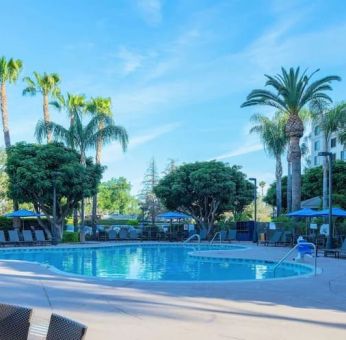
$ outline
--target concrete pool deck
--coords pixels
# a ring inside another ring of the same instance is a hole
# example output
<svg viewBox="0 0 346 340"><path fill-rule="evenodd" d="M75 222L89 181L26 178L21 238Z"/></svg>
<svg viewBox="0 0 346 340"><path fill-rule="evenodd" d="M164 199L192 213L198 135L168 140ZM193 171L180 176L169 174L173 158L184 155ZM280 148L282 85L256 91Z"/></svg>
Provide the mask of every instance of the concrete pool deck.
<svg viewBox="0 0 346 340"><path fill-rule="evenodd" d="M106 281L61 275L37 264L15 261L0 261L0 302L26 305L34 308L34 322L48 321L51 311L70 317L88 325L87 340L98 339L158 340L189 339L203 340L218 339L247 339L251 340L286 339L325 339L342 340L346 339L346 260L330 258L318 257L318 265L322 270L322 274L309 277L267 281L202 283L183 283ZM269 260L278 260L287 252L289 248L257 246L252 244L246 244L251 248L240 251L218 251L214 256L226 256L244 258L255 258ZM31 334L31 339L40 339Z"/></svg>

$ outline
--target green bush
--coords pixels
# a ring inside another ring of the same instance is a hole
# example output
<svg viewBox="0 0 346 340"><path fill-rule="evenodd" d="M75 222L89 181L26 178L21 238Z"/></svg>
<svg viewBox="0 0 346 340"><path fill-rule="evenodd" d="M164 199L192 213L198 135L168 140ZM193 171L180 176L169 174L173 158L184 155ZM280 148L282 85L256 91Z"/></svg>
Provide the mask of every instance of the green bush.
<svg viewBox="0 0 346 340"><path fill-rule="evenodd" d="M5 229L11 229L13 225L13 223L12 219L7 218L2 216L0 216L0 229L4 230Z"/></svg>
<svg viewBox="0 0 346 340"><path fill-rule="evenodd" d="M71 243L79 242L79 233L77 232L66 232L66 230L63 234L63 243L68 243L73 242Z"/></svg>

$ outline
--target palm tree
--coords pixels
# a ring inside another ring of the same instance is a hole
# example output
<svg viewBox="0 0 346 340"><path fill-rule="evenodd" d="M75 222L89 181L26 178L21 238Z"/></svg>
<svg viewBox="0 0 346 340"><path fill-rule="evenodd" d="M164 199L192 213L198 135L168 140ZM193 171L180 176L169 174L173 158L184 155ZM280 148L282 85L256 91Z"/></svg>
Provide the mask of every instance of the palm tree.
<svg viewBox="0 0 346 340"><path fill-rule="evenodd" d="M276 169L275 173L276 179L276 198L277 216L280 216L281 212L282 204L282 187L281 183L282 173L282 164L281 157L285 150L287 145L288 139L285 132L285 128L287 120L284 114L278 112L272 119L260 114L256 114L251 117L252 122L255 124L250 130L250 133L256 133L259 135L262 142L267 153L275 158L276 164Z"/></svg>
<svg viewBox="0 0 346 340"><path fill-rule="evenodd" d="M300 209L301 199L301 157L300 140L304 132L304 128L302 120L299 115L300 111L310 102L313 100L323 99L330 102L333 100L324 92L332 90L330 83L335 80L341 81L340 76L327 76L313 82L312 83L311 79L319 69L307 76L307 71L301 72L299 67L295 69L291 67L288 71L282 67L281 73L274 76L265 75L267 80L264 86L269 86L273 88L274 92L264 89L255 89L247 96L247 100L240 106L243 107L258 105L263 105L272 107L288 114L289 118L286 124L286 133L289 138L289 160L292 166L292 209L296 210Z"/></svg>
<svg viewBox="0 0 346 340"><path fill-rule="evenodd" d="M10 58L8 61L4 56L0 58L0 99L2 119L4 137L5 147L9 148L11 145L8 117L7 97L6 90L6 83L15 83L17 80L20 73L22 69L22 60Z"/></svg>
<svg viewBox="0 0 346 340"><path fill-rule="evenodd" d="M60 78L58 74L54 73L49 74L45 73L41 74L34 72L34 79L26 76L23 80L26 82L27 86L23 91L23 95L30 95L34 96L38 93L41 93L43 97L43 112L44 120L47 132L46 135L48 144L52 139L52 134L48 127L50 122L49 105L49 98L59 98L61 94L59 86Z"/></svg>
<svg viewBox="0 0 346 340"><path fill-rule="evenodd" d="M98 130L101 131L105 129L105 128L109 129L110 135L113 137L105 140L101 134L96 142L96 157L95 155L96 164L101 164L102 149L104 145L108 144L110 142L115 140L119 141L122 147L123 151L125 151L127 147L128 141L128 137L127 133L125 129L119 126L114 125L113 120L108 118L112 118L112 107L111 98L96 97L91 99L87 105L86 110L94 117L98 117L99 119ZM92 208L92 220L93 232L95 236L96 230L97 201L97 194L93 197Z"/></svg>
<svg viewBox="0 0 346 340"><path fill-rule="evenodd" d="M323 141L322 152L328 152L330 148L330 141L332 134L338 130L342 121L346 115L346 104L342 103L331 107L328 102L321 100L312 101L310 106L313 120L318 127L321 131L323 135ZM323 209L326 209L328 206L328 166L326 156L323 159L323 188L322 192L323 200Z"/></svg>
<svg viewBox="0 0 346 340"><path fill-rule="evenodd" d="M264 194L264 188L266 184L266 182L262 180L262 181L259 182L259 186L261 187L261 195L263 198Z"/></svg>

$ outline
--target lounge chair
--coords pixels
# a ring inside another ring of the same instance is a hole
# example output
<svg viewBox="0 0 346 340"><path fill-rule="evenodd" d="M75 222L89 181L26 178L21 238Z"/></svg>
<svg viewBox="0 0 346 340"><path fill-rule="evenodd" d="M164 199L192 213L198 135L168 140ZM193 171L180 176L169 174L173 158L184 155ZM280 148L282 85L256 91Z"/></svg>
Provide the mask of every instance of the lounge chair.
<svg viewBox="0 0 346 340"><path fill-rule="evenodd" d="M7 241L6 243L5 235L3 230L0 230L0 246L2 246L6 245Z"/></svg>
<svg viewBox="0 0 346 340"><path fill-rule="evenodd" d="M281 231L275 231L274 233L269 240L264 241L264 244L267 246L272 246L270 245L277 246L279 243L280 245L281 236L282 238L283 232Z"/></svg>
<svg viewBox="0 0 346 340"><path fill-rule="evenodd" d="M227 240L230 241L236 240L237 232L235 229L232 229L228 231L228 233Z"/></svg>
<svg viewBox="0 0 346 340"><path fill-rule="evenodd" d="M41 230L35 230L35 235L36 243L39 244L45 245L46 244L50 244L51 242L51 241L46 239L43 231Z"/></svg>
<svg viewBox="0 0 346 340"><path fill-rule="evenodd" d="M19 235L17 230L9 230L8 233L9 239L9 243L13 244L18 245L22 243L19 238Z"/></svg>
<svg viewBox="0 0 346 340"><path fill-rule="evenodd" d="M227 231L223 230L221 232L221 240L222 242L226 240L227 235Z"/></svg>
<svg viewBox="0 0 346 340"><path fill-rule="evenodd" d="M24 230L22 234L23 236L24 243L30 244L34 244L35 243L33 238L32 233L30 230Z"/></svg>
<svg viewBox="0 0 346 340"><path fill-rule="evenodd" d="M337 258L339 258L341 256L346 256L346 239L345 239L342 244L340 248L334 249L324 249L324 256L327 257L328 255L332 255Z"/></svg>
<svg viewBox="0 0 346 340"><path fill-rule="evenodd" d="M23 307L11 305L4 304L0 304L0 340L27 340L28 336L32 311L31 309Z"/></svg>
<svg viewBox="0 0 346 340"><path fill-rule="evenodd" d="M135 229L131 229L129 232L129 239L132 240L138 240L139 238L139 234L137 230Z"/></svg>
<svg viewBox="0 0 346 340"><path fill-rule="evenodd" d="M46 340L81 340L85 338L86 330L87 332L87 327L84 325L64 317L57 315L53 313L51 316L47 335Z"/></svg>
<svg viewBox="0 0 346 340"><path fill-rule="evenodd" d="M117 232L115 230L112 230L108 231L108 240L111 241L115 241L117 238Z"/></svg>
<svg viewBox="0 0 346 340"><path fill-rule="evenodd" d="M119 239L122 240L127 240L129 239L128 230L124 228L121 228L119 232Z"/></svg>

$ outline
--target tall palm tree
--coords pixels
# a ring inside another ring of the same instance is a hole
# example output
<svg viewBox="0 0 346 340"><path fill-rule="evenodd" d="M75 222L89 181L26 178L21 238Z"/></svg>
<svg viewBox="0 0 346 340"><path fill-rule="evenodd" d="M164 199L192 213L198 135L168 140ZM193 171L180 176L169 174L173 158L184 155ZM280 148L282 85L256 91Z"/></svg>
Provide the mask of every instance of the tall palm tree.
<svg viewBox="0 0 346 340"><path fill-rule="evenodd" d="M319 128L323 135L323 140L322 151L327 153L330 149L330 141L332 134L338 130L340 126L340 122L343 120L346 115L346 104L342 103L331 107L328 102L321 100L312 101L310 107L312 114L312 118L315 123ZM326 209L328 206L328 166L326 157L324 157L322 165L323 171L323 186L322 195L323 209Z"/></svg>
<svg viewBox="0 0 346 340"><path fill-rule="evenodd" d="M287 120L285 115L279 112L271 119L266 116L260 114L256 114L251 117L252 122L255 124L250 130L250 133L255 133L259 135L262 142L267 153L275 158L276 164L276 169L275 173L276 181L276 198L277 216L280 216L281 212L282 204L282 186L281 182L282 174L282 164L281 157L285 151L288 140L285 132L285 128Z"/></svg>
<svg viewBox="0 0 346 340"><path fill-rule="evenodd" d="M96 154L95 159L97 164L101 164L102 149L104 145L110 142L115 140L119 141L122 147L123 151L125 151L127 147L128 141L128 137L127 133L125 129L119 126L114 125L113 121L108 118L112 118L112 107L111 98L96 97L91 99L87 105L86 110L94 117L99 117L98 131L101 131L106 128L113 130L112 135L113 137L107 140L100 135L96 143ZM97 194L93 197L92 208L92 219L93 233L96 234L96 227L97 205Z"/></svg>
<svg viewBox="0 0 346 340"><path fill-rule="evenodd" d="M325 92L332 90L330 83L335 80L341 81L340 76L327 76L312 82L312 78L318 70L308 75L307 71L301 72L299 67L295 69L291 67L288 72L285 68L281 68L281 73L274 76L265 75L267 80L265 86L271 87L274 91L272 92L265 89L255 89L247 96L247 100L240 106L243 107L258 105L263 105L272 107L288 114L289 116L286 126L286 133L289 138L289 160L292 165L292 209L296 210L300 209L301 199L301 157L300 140L304 132L303 122L299 116L300 111L311 101L321 99L331 102L331 98Z"/></svg>
<svg viewBox="0 0 346 340"><path fill-rule="evenodd" d="M21 60L12 58L7 60L4 56L0 58L0 99L2 119L4 137L5 147L7 148L11 146L10 133L9 129L7 100L6 85L8 83L14 83L16 82L21 71L23 66Z"/></svg>
<svg viewBox="0 0 346 340"><path fill-rule="evenodd" d="M266 184L266 182L262 180L262 181L259 182L259 186L261 187L261 195L263 198L264 194L264 188Z"/></svg>
<svg viewBox="0 0 346 340"><path fill-rule="evenodd" d="M61 93L59 88L60 78L58 74L54 73L49 74L45 73L41 74L34 72L34 78L26 77L23 79L27 86L23 91L23 95L30 95L35 96L37 93L41 93L43 97L43 115L46 128L47 132L46 135L48 144L52 139L52 134L48 127L50 122L49 103L49 98L56 98L60 97Z"/></svg>

